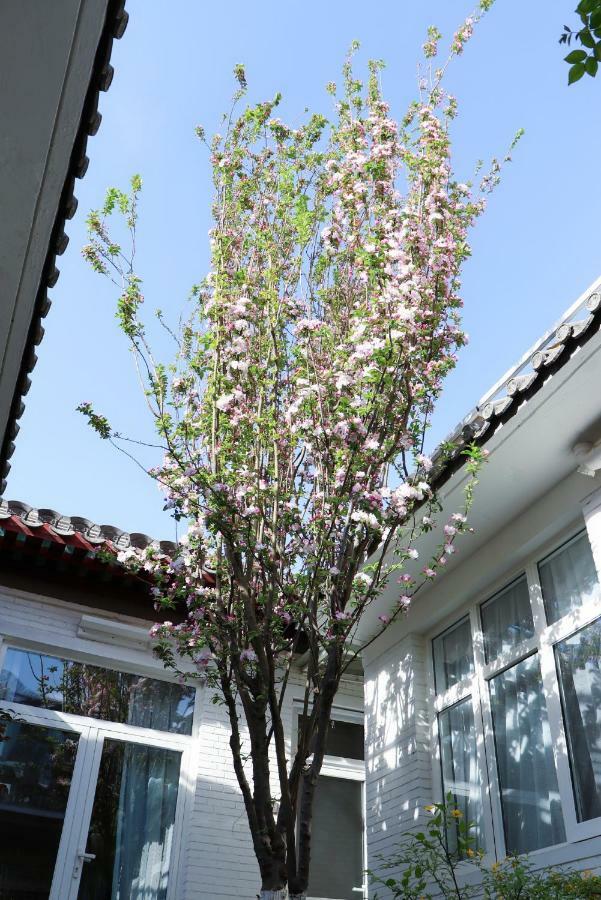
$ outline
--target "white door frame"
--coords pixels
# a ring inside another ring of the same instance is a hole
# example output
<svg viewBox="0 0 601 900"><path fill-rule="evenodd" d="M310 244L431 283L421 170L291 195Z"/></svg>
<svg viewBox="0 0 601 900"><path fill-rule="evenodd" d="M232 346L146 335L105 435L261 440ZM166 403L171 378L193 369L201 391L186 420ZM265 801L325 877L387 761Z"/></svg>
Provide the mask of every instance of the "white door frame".
<svg viewBox="0 0 601 900"><path fill-rule="evenodd" d="M193 750L189 737L149 730L86 718L16 703L0 701L0 709L13 711L17 720L29 724L76 733L80 735L55 866L49 900L77 900L83 859L77 873L74 869L86 847L102 754L105 739L112 739L127 743L135 743L178 751L181 755L170 873L167 896L171 900L177 896L178 868L178 849L182 835L186 792L182 788L182 776L190 765L189 757Z"/></svg>

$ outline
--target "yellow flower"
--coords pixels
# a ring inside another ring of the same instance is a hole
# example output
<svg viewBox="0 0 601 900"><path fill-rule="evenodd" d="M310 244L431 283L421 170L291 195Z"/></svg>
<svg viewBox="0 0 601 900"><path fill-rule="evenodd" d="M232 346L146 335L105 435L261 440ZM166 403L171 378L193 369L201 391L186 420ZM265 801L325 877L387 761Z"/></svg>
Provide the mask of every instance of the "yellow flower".
<svg viewBox="0 0 601 900"><path fill-rule="evenodd" d="M491 869L492 872L495 873L499 870L501 864L499 863L501 862L496 862L492 864Z"/></svg>
<svg viewBox="0 0 601 900"><path fill-rule="evenodd" d="M450 815L457 819L462 818L463 814L462 813L459 809L453 809Z"/></svg>
<svg viewBox="0 0 601 900"><path fill-rule="evenodd" d="M591 878L593 875L593 871L589 869L583 870L581 878L586 879Z"/></svg>
<svg viewBox="0 0 601 900"><path fill-rule="evenodd" d="M429 805L425 807L425 810L430 813L434 811L435 809L434 805Z"/></svg>
<svg viewBox="0 0 601 900"><path fill-rule="evenodd" d="M473 849L472 848L468 848L466 852L468 857L474 857L475 855L475 853Z"/></svg>

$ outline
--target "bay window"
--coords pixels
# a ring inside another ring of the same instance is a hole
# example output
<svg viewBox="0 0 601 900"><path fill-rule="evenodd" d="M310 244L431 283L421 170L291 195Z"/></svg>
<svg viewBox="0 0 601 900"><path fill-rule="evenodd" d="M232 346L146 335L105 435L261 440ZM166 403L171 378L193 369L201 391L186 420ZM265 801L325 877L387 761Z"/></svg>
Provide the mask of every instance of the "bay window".
<svg viewBox="0 0 601 900"><path fill-rule="evenodd" d="M433 715L433 744L439 770L438 782L442 796L450 794L467 821L473 823L472 838L490 857L529 852L601 833L601 601L599 580L586 531L581 531L543 558L536 559L493 595L484 597L432 641ZM457 836L449 835L451 847Z"/></svg>

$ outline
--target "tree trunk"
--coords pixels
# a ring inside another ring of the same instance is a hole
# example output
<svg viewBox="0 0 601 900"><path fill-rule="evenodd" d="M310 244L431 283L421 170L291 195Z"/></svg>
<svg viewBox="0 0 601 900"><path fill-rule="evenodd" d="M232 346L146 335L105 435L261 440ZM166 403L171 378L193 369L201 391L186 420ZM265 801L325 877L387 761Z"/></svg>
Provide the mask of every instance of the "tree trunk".
<svg viewBox="0 0 601 900"><path fill-rule="evenodd" d="M289 894L288 888L277 890L262 890L259 896L261 900L306 900L307 896L307 893L297 894Z"/></svg>

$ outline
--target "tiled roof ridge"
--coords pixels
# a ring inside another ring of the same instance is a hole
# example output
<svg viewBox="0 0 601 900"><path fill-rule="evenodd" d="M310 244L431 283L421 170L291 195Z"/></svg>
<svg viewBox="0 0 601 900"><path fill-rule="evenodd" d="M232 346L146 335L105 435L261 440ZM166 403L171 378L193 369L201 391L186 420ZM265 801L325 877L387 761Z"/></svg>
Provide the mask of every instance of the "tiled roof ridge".
<svg viewBox="0 0 601 900"><path fill-rule="evenodd" d="M24 412L25 405L23 399L28 392L31 384L29 374L38 362L35 349L45 335L42 323L52 305L47 290L54 287L59 276L56 260L66 249L69 239L65 231L65 223L74 216L78 203L74 193L75 179L84 177L89 163L86 151L88 137L97 134L102 117L98 110L100 91L107 91L112 81L114 70L110 63L113 40L121 38L127 26L128 14L125 10L125 0L109 0L102 33L97 49L68 168L67 175L61 194L38 289L19 374L15 387L8 420L0 452L0 495L6 488L6 477L10 469L9 460L14 451L14 442L20 428L18 421Z"/></svg>
<svg viewBox="0 0 601 900"><path fill-rule="evenodd" d="M436 489L440 488L463 464L465 458L461 453L467 446L474 443L481 446L535 394L540 390L547 380L567 363L575 351L585 344L601 327L601 278L598 278L564 314L551 330L547 331L530 349L483 397L434 452L432 475ZM446 445L453 445L453 450L449 453L445 450Z"/></svg>
<svg viewBox="0 0 601 900"><path fill-rule="evenodd" d="M67 516L50 509L32 507L21 501L0 499L0 529L6 520L12 520L15 524L25 526L24 531L35 535L36 529L40 529L40 534L45 535L49 529L53 534L63 539L79 534L94 549L100 549L104 544L111 550L121 551L132 547L143 549L152 546L170 555L176 549L176 543L169 541L159 541L143 533L132 533L126 532L112 525L99 525L81 516Z"/></svg>

